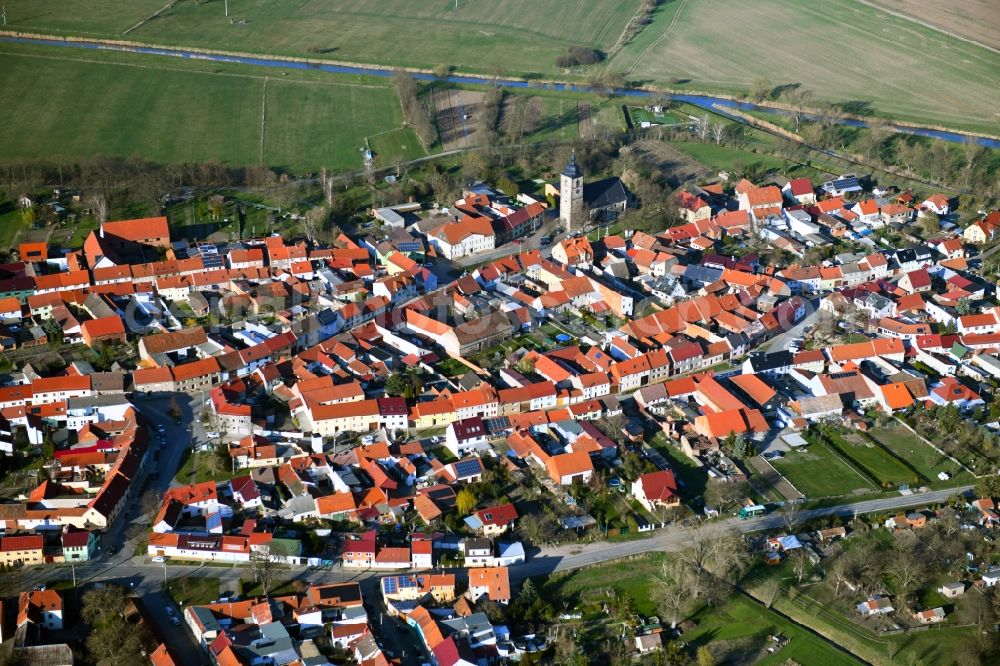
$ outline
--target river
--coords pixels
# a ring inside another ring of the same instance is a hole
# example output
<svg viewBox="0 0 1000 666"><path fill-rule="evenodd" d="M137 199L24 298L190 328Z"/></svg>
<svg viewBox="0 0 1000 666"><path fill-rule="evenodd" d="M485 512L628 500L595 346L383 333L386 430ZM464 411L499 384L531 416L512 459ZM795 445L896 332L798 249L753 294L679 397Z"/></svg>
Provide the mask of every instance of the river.
<svg viewBox="0 0 1000 666"><path fill-rule="evenodd" d="M196 52L178 47L152 47L115 45L94 41L11 36L2 35L0 41L96 50L107 50L250 65L281 69L316 70L337 74L346 74L382 77L390 77L394 70L388 67L356 66L310 62L299 60L272 59L264 56L243 56ZM672 99L723 113L728 108L759 111L777 115L787 115L786 111L716 96L687 94L671 94ZM958 132L908 126L891 122L888 126L892 131L937 139L955 143L973 142L989 148L1000 148L1000 140ZM591 86L565 83L531 83L527 81L497 78L496 83L504 87L526 89L533 86L549 90L575 92L591 92ZM447 76L447 82L476 85L493 85L494 77L462 76ZM662 93L627 88L614 90L615 94L624 97L654 98ZM848 118L839 120L840 124L856 127L867 127L866 121ZM413 77L424 80L438 80L433 74L415 73Z"/></svg>

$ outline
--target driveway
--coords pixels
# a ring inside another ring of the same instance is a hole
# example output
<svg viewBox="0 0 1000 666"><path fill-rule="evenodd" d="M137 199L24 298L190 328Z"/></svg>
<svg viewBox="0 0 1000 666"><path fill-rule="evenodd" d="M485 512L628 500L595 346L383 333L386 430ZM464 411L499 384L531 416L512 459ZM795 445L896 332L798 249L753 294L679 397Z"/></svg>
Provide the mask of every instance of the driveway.
<svg viewBox="0 0 1000 666"><path fill-rule="evenodd" d="M801 493L796 490L776 469L760 456L755 456L749 459L750 464L755 470L761 476L786 499L800 499L804 497Z"/></svg>

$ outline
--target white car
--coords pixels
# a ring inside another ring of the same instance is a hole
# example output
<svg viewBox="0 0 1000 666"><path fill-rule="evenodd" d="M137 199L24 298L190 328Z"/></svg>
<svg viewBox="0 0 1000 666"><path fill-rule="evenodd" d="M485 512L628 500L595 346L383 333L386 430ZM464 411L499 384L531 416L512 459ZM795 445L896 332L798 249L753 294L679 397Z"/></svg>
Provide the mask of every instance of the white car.
<svg viewBox="0 0 1000 666"><path fill-rule="evenodd" d="M162 563L166 562L166 558L162 556L156 556L151 558L151 562L156 563ZM169 612L169 607L168 610Z"/></svg>
<svg viewBox="0 0 1000 666"><path fill-rule="evenodd" d="M206 431L205 433L206 437L211 438L219 438L221 434L215 431Z"/></svg>

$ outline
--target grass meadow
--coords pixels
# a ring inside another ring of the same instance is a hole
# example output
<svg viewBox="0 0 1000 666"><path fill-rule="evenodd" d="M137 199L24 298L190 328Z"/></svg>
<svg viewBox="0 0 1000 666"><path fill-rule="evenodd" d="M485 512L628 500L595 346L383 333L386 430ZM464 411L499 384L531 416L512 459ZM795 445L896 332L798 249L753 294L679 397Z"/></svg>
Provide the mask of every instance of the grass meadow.
<svg viewBox="0 0 1000 666"><path fill-rule="evenodd" d="M511 72L553 72L555 58L574 45L586 45L605 50L612 48L642 0L590 0L581 3L562 0L459 0L456 7L454 0L382 0L362 2L355 0L229 0L229 18L224 15L223 0L180 0L169 9L130 32L125 38L156 43L317 57L349 61L431 68L442 64L486 72L496 63ZM115 37L165 5L162 0L94 0L11 0L6 3L10 29Z"/></svg>
<svg viewBox="0 0 1000 666"><path fill-rule="evenodd" d="M721 0L666 0L655 12L651 23L601 67L640 83L736 95L748 93L755 78L768 77L777 87L799 85L813 90L815 103L837 102L850 112L993 133L998 133L997 89L1000 54L855 0L829 0L819 3L780 0L734 3ZM435 0L299 0L293 3L270 0L230 0L229 17L224 16L223 0L180 0L150 19L163 5L161 0L6 0L8 29L294 56L429 69L446 65L470 72L586 78L595 68L565 71L555 67L555 59L573 45L610 51L642 0L502 0Z"/></svg>
<svg viewBox="0 0 1000 666"><path fill-rule="evenodd" d="M794 450L786 454L783 458L771 461L772 466L800 491L812 499L849 494L858 491L870 492L879 489L837 456L820 441L813 441L807 448Z"/></svg>
<svg viewBox="0 0 1000 666"><path fill-rule="evenodd" d="M334 170L361 170L365 137L396 129L401 136L386 151L405 149L404 156L424 154L411 130L402 130L401 110L395 92L383 82L357 83L338 77L308 75L277 79L257 68L122 54L97 53L0 43L0 85L6 101L0 110L0 154L7 158L77 158L98 154L139 156L159 162L220 161L237 166L264 162L274 167L301 172L325 166Z"/></svg>

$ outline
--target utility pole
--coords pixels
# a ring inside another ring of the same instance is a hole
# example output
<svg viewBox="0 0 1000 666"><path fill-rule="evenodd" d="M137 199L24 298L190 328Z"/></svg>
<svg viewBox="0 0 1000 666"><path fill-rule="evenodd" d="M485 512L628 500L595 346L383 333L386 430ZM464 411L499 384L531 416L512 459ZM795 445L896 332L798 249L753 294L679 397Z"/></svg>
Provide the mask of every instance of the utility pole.
<svg viewBox="0 0 1000 666"><path fill-rule="evenodd" d="M228 0L224 0L225 14L226 18L227 17L229 16L228 11Z"/></svg>
<svg viewBox="0 0 1000 666"><path fill-rule="evenodd" d="M72 576L73 582L73 587L76 588L75 564L76 563L71 563Z"/></svg>
<svg viewBox="0 0 1000 666"><path fill-rule="evenodd" d="M2 10L2 21L4 28L7 24L5 4L0 9L1 12Z"/></svg>

